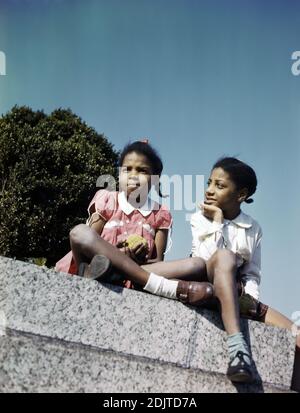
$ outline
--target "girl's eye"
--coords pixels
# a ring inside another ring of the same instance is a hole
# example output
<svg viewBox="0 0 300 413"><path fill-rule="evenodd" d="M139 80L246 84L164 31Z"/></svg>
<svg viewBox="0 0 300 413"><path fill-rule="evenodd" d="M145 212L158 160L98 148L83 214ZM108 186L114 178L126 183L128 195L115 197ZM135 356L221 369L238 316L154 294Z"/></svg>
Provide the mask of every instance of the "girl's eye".
<svg viewBox="0 0 300 413"><path fill-rule="evenodd" d="M146 169L139 169L138 172L143 174L147 174L150 172Z"/></svg>

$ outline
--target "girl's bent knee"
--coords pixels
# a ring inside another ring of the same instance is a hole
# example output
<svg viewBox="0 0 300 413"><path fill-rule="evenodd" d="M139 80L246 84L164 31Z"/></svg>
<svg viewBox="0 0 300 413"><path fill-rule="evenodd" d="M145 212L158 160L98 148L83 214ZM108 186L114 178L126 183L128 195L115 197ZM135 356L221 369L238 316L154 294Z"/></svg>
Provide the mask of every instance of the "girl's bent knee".
<svg viewBox="0 0 300 413"><path fill-rule="evenodd" d="M90 229L84 224L79 224L72 229L69 234L70 241L73 243L79 243L86 237L87 231Z"/></svg>
<svg viewBox="0 0 300 413"><path fill-rule="evenodd" d="M203 281L203 279L206 279L207 275L206 269L206 265L205 261L201 258L195 257L191 257L193 258L189 258L186 264L186 269L194 281Z"/></svg>
<svg viewBox="0 0 300 413"><path fill-rule="evenodd" d="M236 256L232 251L225 249L221 249L216 252L214 257L215 265L220 266L225 269L236 269L237 267L237 261Z"/></svg>
<svg viewBox="0 0 300 413"><path fill-rule="evenodd" d="M191 258L190 259L190 263L191 271L195 272L195 273L204 271L205 269L206 271L206 266L205 261L201 258L197 257L193 257Z"/></svg>

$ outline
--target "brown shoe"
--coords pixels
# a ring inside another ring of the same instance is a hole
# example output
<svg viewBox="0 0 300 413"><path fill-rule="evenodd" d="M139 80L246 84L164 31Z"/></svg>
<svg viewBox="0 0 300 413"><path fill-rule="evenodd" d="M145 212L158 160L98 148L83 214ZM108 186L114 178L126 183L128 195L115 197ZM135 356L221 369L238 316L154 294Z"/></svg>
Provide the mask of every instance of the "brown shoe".
<svg viewBox="0 0 300 413"><path fill-rule="evenodd" d="M106 257L102 255L97 255L95 256L94 256L89 265L86 263L81 263L79 267L78 275L87 278L99 281L108 281L108 278L110 274L111 276L112 266L110 260Z"/></svg>
<svg viewBox="0 0 300 413"><path fill-rule="evenodd" d="M177 288L176 295L179 300L184 303L189 304L196 306L203 305L207 300L211 299L214 295L214 290L213 285L207 282L199 282L185 281L179 280Z"/></svg>

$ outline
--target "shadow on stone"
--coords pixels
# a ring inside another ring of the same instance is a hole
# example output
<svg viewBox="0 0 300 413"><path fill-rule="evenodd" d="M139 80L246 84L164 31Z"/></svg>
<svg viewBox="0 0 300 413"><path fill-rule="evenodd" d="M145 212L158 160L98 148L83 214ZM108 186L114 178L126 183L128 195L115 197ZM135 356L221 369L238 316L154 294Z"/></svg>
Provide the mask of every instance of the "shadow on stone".
<svg viewBox="0 0 300 413"><path fill-rule="evenodd" d="M294 361L293 372L291 387L292 390L300 393L300 348L298 347L296 347L295 357Z"/></svg>
<svg viewBox="0 0 300 413"><path fill-rule="evenodd" d="M212 303L214 304L199 308L195 311L199 314L219 329L224 332L225 330L223 324L221 320L219 311L216 308L216 303ZM264 393L263 381L258 371L255 361L253 359L253 368L255 377L255 381L251 384L233 383L232 384L236 389L240 393L246 393L254 391L260 393ZM241 318L241 331L244 333L246 341L249 347L251 356L253 356L252 351L250 336L249 325L249 320L247 319ZM212 317L211 311L215 316ZM207 310L209 311L202 311Z"/></svg>

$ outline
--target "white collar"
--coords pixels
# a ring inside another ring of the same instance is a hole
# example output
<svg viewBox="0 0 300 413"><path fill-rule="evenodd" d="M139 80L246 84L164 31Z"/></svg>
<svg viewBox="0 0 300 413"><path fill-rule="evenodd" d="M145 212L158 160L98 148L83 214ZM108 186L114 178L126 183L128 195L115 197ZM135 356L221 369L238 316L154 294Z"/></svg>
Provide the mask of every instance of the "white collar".
<svg viewBox="0 0 300 413"><path fill-rule="evenodd" d="M231 220L226 220L225 218L224 222L231 222L240 227L247 229L251 227L252 227L253 222L251 217L243 212L241 211L240 213L235 219Z"/></svg>
<svg viewBox="0 0 300 413"><path fill-rule="evenodd" d="M128 202L124 191L118 193L118 202L120 207L123 212L127 215L131 214L134 210L137 210L145 217L151 214L151 213L154 209L158 209L158 204L154 201L148 196L148 197L144 205L140 208L136 208Z"/></svg>
<svg viewBox="0 0 300 413"><path fill-rule="evenodd" d="M247 229L253 226L253 222L252 218L248 215L247 215L242 212L234 219L232 220L227 220L225 219L222 224L215 221L212 221L205 217L201 211L199 211L200 215L204 221L204 225L202 227L202 224L198 230L198 234L199 238L204 238L209 235L219 231L222 230L223 227L232 223L237 226L241 228Z"/></svg>

